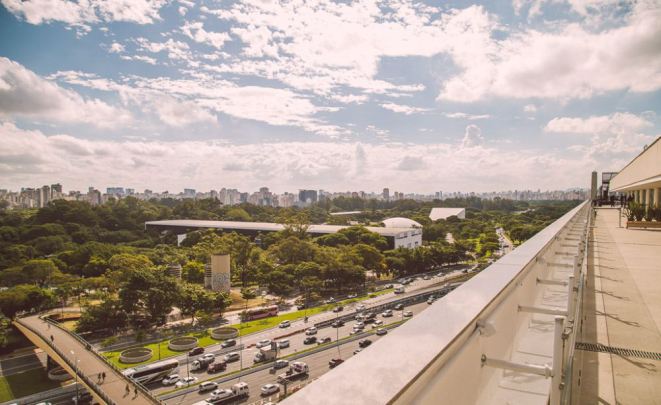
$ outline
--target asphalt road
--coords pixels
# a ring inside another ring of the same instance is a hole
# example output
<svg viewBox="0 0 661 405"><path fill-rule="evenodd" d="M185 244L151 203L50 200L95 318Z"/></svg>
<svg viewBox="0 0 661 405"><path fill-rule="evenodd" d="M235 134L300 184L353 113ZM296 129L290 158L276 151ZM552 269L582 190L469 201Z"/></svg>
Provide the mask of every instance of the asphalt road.
<svg viewBox="0 0 661 405"><path fill-rule="evenodd" d="M26 354L11 358L7 358L0 360L0 376L4 376L25 371L36 368L45 367L46 363L46 354L40 351L39 352Z"/></svg>
<svg viewBox="0 0 661 405"><path fill-rule="evenodd" d="M361 301L346 307L344 311L339 313L326 312L310 316L307 325L303 320L293 321L289 328L273 328L249 335L242 339L237 339L238 344L247 347L264 339L273 340L280 336L299 330L305 329L316 323L350 313L355 312L355 306L362 305L368 307L381 304L389 301L419 294L428 290L437 289L439 284L446 278L453 277L462 273L459 269L442 277L435 277L429 280L418 280L407 286L407 293L401 294L387 293L371 299ZM255 346L241 351L241 360L229 363L222 375L254 365L253 359L259 350ZM286 338L290 341L290 347L281 350L280 356L295 354L299 351L309 349L313 345L304 345L303 341L307 337L303 332ZM331 337L332 341L336 340L338 333L340 338L349 336L355 322L349 322L343 328L323 328L315 335L318 339L327 336ZM197 359L200 355L189 357L185 354L176 356L180 363L179 376L191 375L198 377L201 381L209 377L205 371L191 371L186 369L186 364ZM232 348L223 348L218 344L206 347L205 353L218 353L217 357L222 359L223 355L237 350ZM158 383L147 386L157 394L172 390L173 386L163 387ZM397 320L401 320L401 313L396 313L395 317L383 319L386 324Z"/></svg>
<svg viewBox="0 0 661 405"><path fill-rule="evenodd" d="M330 370L328 363L333 358L341 358L346 360L353 356L353 352L358 348L359 339L295 360L307 363L310 369L309 375L294 381L290 386L289 390L305 381L315 379ZM270 368L221 383L218 388L228 388L240 381L248 383L250 390L250 395L227 404L250 404L264 398L260 392L262 386L268 383L275 383L279 374L284 373L286 369L274 371ZM330 336L335 342L338 334L340 339L348 337L356 321L351 321L341 328L323 328L315 336L322 337ZM179 404L184 405L193 404L209 397L209 392L201 393L195 391L167 400L167 404ZM389 324L402 320L402 311L394 311L394 317L383 318L380 313L377 318ZM414 316L430 306L424 302L404 308L408 311L412 311ZM289 338L293 346L301 347L305 334L300 334ZM379 339L388 337L388 335L380 336L374 334L364 337L374 342ZM155 392L171 390L171 386L166 388L154 388ZM367 325L365 331L369 333L373 332L371 326ZM200 377L209 375L207 373L191 374ZM180 368L180 375L185 375L185 369ZM295 349L288 353L285 348L284 355L293 353ZM311 348L317 345L309 345L304 348Z"/></svg>

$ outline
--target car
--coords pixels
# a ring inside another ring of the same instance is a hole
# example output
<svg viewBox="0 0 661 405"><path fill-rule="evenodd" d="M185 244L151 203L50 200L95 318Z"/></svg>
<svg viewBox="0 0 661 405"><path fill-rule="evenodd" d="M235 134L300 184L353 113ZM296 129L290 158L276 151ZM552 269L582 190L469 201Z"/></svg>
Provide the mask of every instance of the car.
<svg viewBox="0 0 661 405"><path fill-rule="evenodd" d="M287 339L282 339L277 342L279 348L281 348L281 349L290 347L290 341Z"/></svg>
<svg viewBox="0 0 661 405"><path fill-rule="evenodd" d="M363 322L360 322L356 323L353 327L354 330L359 329L364 329L365 325Z"/></svg>
<svg viewBox="0 0 661 405"><path fill-rule="evenodd" d="M297 305L297 310L301 310L306 309L306 305L304 304L299 304L301 305Z"/></svg>
<svg viewBox="0 0 661 405"><path fill-rule="evenodd" d="M198 378L196 377L185 377L177 382L175 385L176 388L181 388L185 386L190 386L190 384L192 384L198 381Z"/></svg>
<svg viewBox="0 0 661 405"><path fill-rule="evenodd" d="M261 395L269 395L280 391L280 384L270 383L265 385L261 388Z"/></svg>
<svg viewBox="0 0 661 405"><path fill-rule="evenodd" d="M74 396L72 400L74 404L79 404L90 403L93 399L92 395L88 392L80 392L79 394Z"/></svg>
<svg viewBox="0 0 661 405"><path fill-rule="evenodd" d="M361 304L362 305L358 305L356 308L356 311L361 311L365 310L366 306L365 308L365 305Z"/></svg>
<svg viewBox="0 0 661 405"><path fill-rule="evenodd" d="M428 281L426 280L430 280L430 277L429 276L425 276L424 275L423 280Z"/></svg>
<svg viewBox="0 0 661 405"><path fill-rule="evenodd" d="M338 313L344 310L344 307L343 306L340 306L333 308L332 312L337 313Z"/></svg>
<svg viewBox="0 0 661 405"><path fill-rule="evenodd" d="M385 335L387 334L387 330L382 328L376 331L376 335L379 336Z"/></svg>
<svg viewBox="0 0 661 405"><path fill-rule="evenodd" d="M231 352L233 353L229 353L224 356L223 361L227 362L231 362L236 361L240 359L240 354L237 352Z"/></svg>
<svg viewBox="0 0 661 405"><path fill-rule="evenodd" d="M311 327L307 329L305 333L307 335L313 335L317 333L318 332L316 328L315 327Z"/></svg>
<svg viewBox="0 0 661 405"><path fill-rule="evenodd" d="M269 339L264 339L260 341L256 344L257 349L263 347L268 346L271 344L271 340Z"/></svg>
<svg viewBox="0 0 661 405"><path fill-rule="evenodd" d="M357 329L350 332L350 334L351 336L364 333L365 332L364 329Z"/></svg>
<svg viewBox="0 0 661 405"><path fill-rule="evenodd" d="M435 302L435 298L431 297L427 300L427 304L430 305L434 303Z"/></svg>
<svg viewBox="0 0 661 405"><path fill-rule="evenodd" d="M349 299L357 298L357 294L353 293L355 294L351 294L346 297Z"/></svg>
<svg viewBox="0 0 661 405"><path fill-rule="evenodd" d="M462 270L463 275L464 274L467 274L468 273L468 269L466 269Z"/></svg>
<svg viewBox="0 0 661 405"><path fill-rule="evenodd" d="M329 362L329 366L331 369L335 367L344 362L344 360L340 358L335 358L330 361Z"/></svg>
<svg viewBox="0 0 661 405"><path fill-rule="evenodd" d="M401 304L397 304L394 308L396 310L402 310L404 308L403 304L399 303Z"/></svg>
<svg viewBox="0 0 661 405"><path fill-rule="evenodd" d="M225 348L228 347L235 346L237 342L233 339L229 339L227 340L226 340L221 343L221 347Z"/></svg>
<svg viewBox="0 0 661 405"><path fill-rule="evenodd" d="M218 372L223 371L225 370L227 366L226 362L222 361L223 362L213 363L215 364L210 364L207 369L208 373L214 373Z"/></svg>
<svg viewBox="0 0 661 405"><path fill-rule="evenodd" d="M319 339L317 342L318 345L325 344L325 343L329 343L331 342L331 338L329 337L326 337Z"/></svg>
<svg viewBox="0 0 661 405"><path fill-rule="evenodd" d="M441 277L445 276L444 275L444 274L445 273L441 272L436 276Z"/></svg>
<svg viewBox="0 0 661 405"><path fill-rule="evenodd" d="M275 369L279 369L284 368L289 366L289 361L287 360L276 360L274 363L274 367Z"/></svg>
<svg viewBox="0 0 661 405"><path fill-rule="evenodd" d="M205 349L204 347L196 347L188 352L188 356L193 356L199 354L204 353Z"/></svg>
<svg viewBox="0 0 661 405"><path fill-rule="evenodd" d="M358 322L362 322L365 318L365 315L363 314L358 314L355 318L355 320L360 321Z"/></svg>
<svg viewBox="0 0 661 405"><path fill-rule="evenodd" d="M379 320L375 321L372 325L372 329L379 328L377 327L383 326L383 322L382 320Z"/></svg>
<svg viewBox="0 0 661 405"><path fill-rule="evenodd" d="M345 322L343 320L340 320L333 322L331 326L335 328L337 328L345 325Z"/></svg>
<svg viewBox="0 0 661 405"><path fill-rule="evenodd" d="M393 315L393 311L389 309L385 310L382 314L382 317L392 317Z"/></svg>
<svg viewBox="0 0 661 405"><path fill-rule="evenodd" d="M372 341L368 339L364 339L364 340L359 341L359 347L361 348L365 348L372 344Z"/></svg>
<svg viewBox="0 0 661 405"><path fill-rule="evenodd" d="M384 289L389 289L394 288L394 285L392 284L388 284L384 286Z"/></svg>
<svg viewBox="0 0 661 405"><path fill-rule="evenodd" d="M177 374L172 374L163 378L162 383L164 385L172 385L179 381L179 375Z"/></svg>
<svg viewBox="0 0 661 405"><path fill-rule="evenodd" d="M327 304L329 304L335 302L335 299L332 297L329 298L329 299L324 302Z"/></svg>
<svg viewBox="0 0 661 405"><path fill-rule="evenodd" d="M412 317L413 315L412 311L405 311L403 314L404 317Z"/></svg>
<svg viewBox="0 0 661 405"><path fill-rule="evenodd" d="M305 345L312 344L316 342L317 338L313 336L309 336L305 338L304 343Z"/></svg>
<svg viewBox="0 0 661 405"><path fill-rule="evenodd" d="M279 324L279 328L286 328L291 326L291 322L288 320L284 320Z"/></svg>
<svg viewBox="0 0 661 405"><path fill-rule="evenodd" d="M199 392L203 392L217 389L218 385L216 382L204 382L199 385Z"/></svg>
<svg viewBox="0 0 661 405"><path fill-rule="evenodd" d="M201 362L206 361L207 361L211 360L215 358L215 354L211 353L207 353L197 359L201 361Z"/></svg>
<svg viewBox="0 0 661 405"><path fill-rule="evenodd" d="M356 349L353 353L355 355L359 353L364 349L361 348Z"/></svg>

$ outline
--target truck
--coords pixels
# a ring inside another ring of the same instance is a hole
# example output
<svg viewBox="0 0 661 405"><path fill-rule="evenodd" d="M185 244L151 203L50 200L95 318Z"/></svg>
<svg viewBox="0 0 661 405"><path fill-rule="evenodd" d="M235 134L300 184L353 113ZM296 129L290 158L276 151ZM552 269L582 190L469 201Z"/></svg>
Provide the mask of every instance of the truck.
<svg viewBox="0 0 661 405"><path fill-rule="evenodd" d="M266 346L268 347L263 347L259 349L259 353L256 354L254 358L254 364L267 361L277 358L277 349L273 348L273 346Z"/></svg>
<svg viewBox="0 0 661 405"><path fill-rule="evenodd" d="M203 370L207 369L208 365L212 364L215 360L215 358L203 357L201 357L196 360L192 362L190 368L192 371L197 370Z"/></svg>
<svg viewBox="0 0 661 405"><path fill-rule="evenodd" d="M221 403L241 397L245 396L249 396L249 389L248 384L244 382L241 382L234 385L230 388L216 390L211 393L211 397L206 400L207 403L217 404ZM206 402L202 402L203 405Z"/></svg>
<svg viewBox="0 0 661 405"><path fill-rule="evenodd" d="M285 373L279 375L277 379L278 383L283 383L287 380L290 380L298 378L308 374L309 368L307 364L303 362L293 362Z"/></svg>

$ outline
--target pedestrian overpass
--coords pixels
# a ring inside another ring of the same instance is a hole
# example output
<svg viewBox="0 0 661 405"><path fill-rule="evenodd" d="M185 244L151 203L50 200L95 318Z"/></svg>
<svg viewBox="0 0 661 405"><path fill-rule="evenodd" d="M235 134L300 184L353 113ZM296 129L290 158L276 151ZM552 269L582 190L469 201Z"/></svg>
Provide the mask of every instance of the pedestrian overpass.
<svg viewBox="0 0 661 405"><path fill-rule="evenodd" d="M14 324L26 337L69 373L91 393L97 403L111 405L129 403L137 405L158 404L162 403L149 391L139 384L124 376L120 370L97 352L91 345L78 336L46 318L37 315L33 315L15 320ZM101 373L105 373L106 377L104 381L99 381L97 376ZM126 389L128 384L130 392L129 394Z"/></svg>

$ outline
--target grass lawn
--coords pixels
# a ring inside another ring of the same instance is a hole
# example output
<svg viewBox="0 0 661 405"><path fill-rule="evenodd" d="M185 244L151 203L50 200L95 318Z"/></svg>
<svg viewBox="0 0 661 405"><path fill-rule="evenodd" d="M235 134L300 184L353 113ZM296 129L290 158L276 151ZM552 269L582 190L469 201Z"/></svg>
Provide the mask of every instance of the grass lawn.
<svg viewBox="0 0 661 405"><path fill-rule="evenodd" d="M4 377L0 377L0 402L3 402L59 387L69 382L62 383L49 380L45 369L40 368L14 374Z"/></svg>
<svg viewBox="0 0 661 405"><path fill-rule="evenodd" d="M265 329L277 326L281 321L288 320L293 321L305 316L306 310L301 310L272 317L248 322L240 324L234 324L230 326L238 328L243 336ZM159 359L159 344L160 346L160 359L184 353L172 351L168 347L168 341L172 338L169 338L159 343L154 343L141 346L152 349L154 355L150 359L142 363L128 364L120 363L119 358L120 352L127 349L102 353L104 356L121 368L128 368L140 364L151 362ZM342 305L367 299L371 296L384 294L392 291L392 288L367 295L363 297L309 309L307 311L308 316L329 310L335 306ZM209 331L189 334L183 336L192 336L198 338L198 346L204 347L221 342L212 338Z"/></svg>
<svg viewBox="0 0 661 405"><path fill-rule="evenodd" d="M242 297L240 292L233 290L230 293L230 298L232 299L232 303L227 310L228 312L240 310L244 310L246 306L246 302ZM258 297L254 299L248 300L248 308L252 308L257 307L266 302L262 297Z"/></svg>

